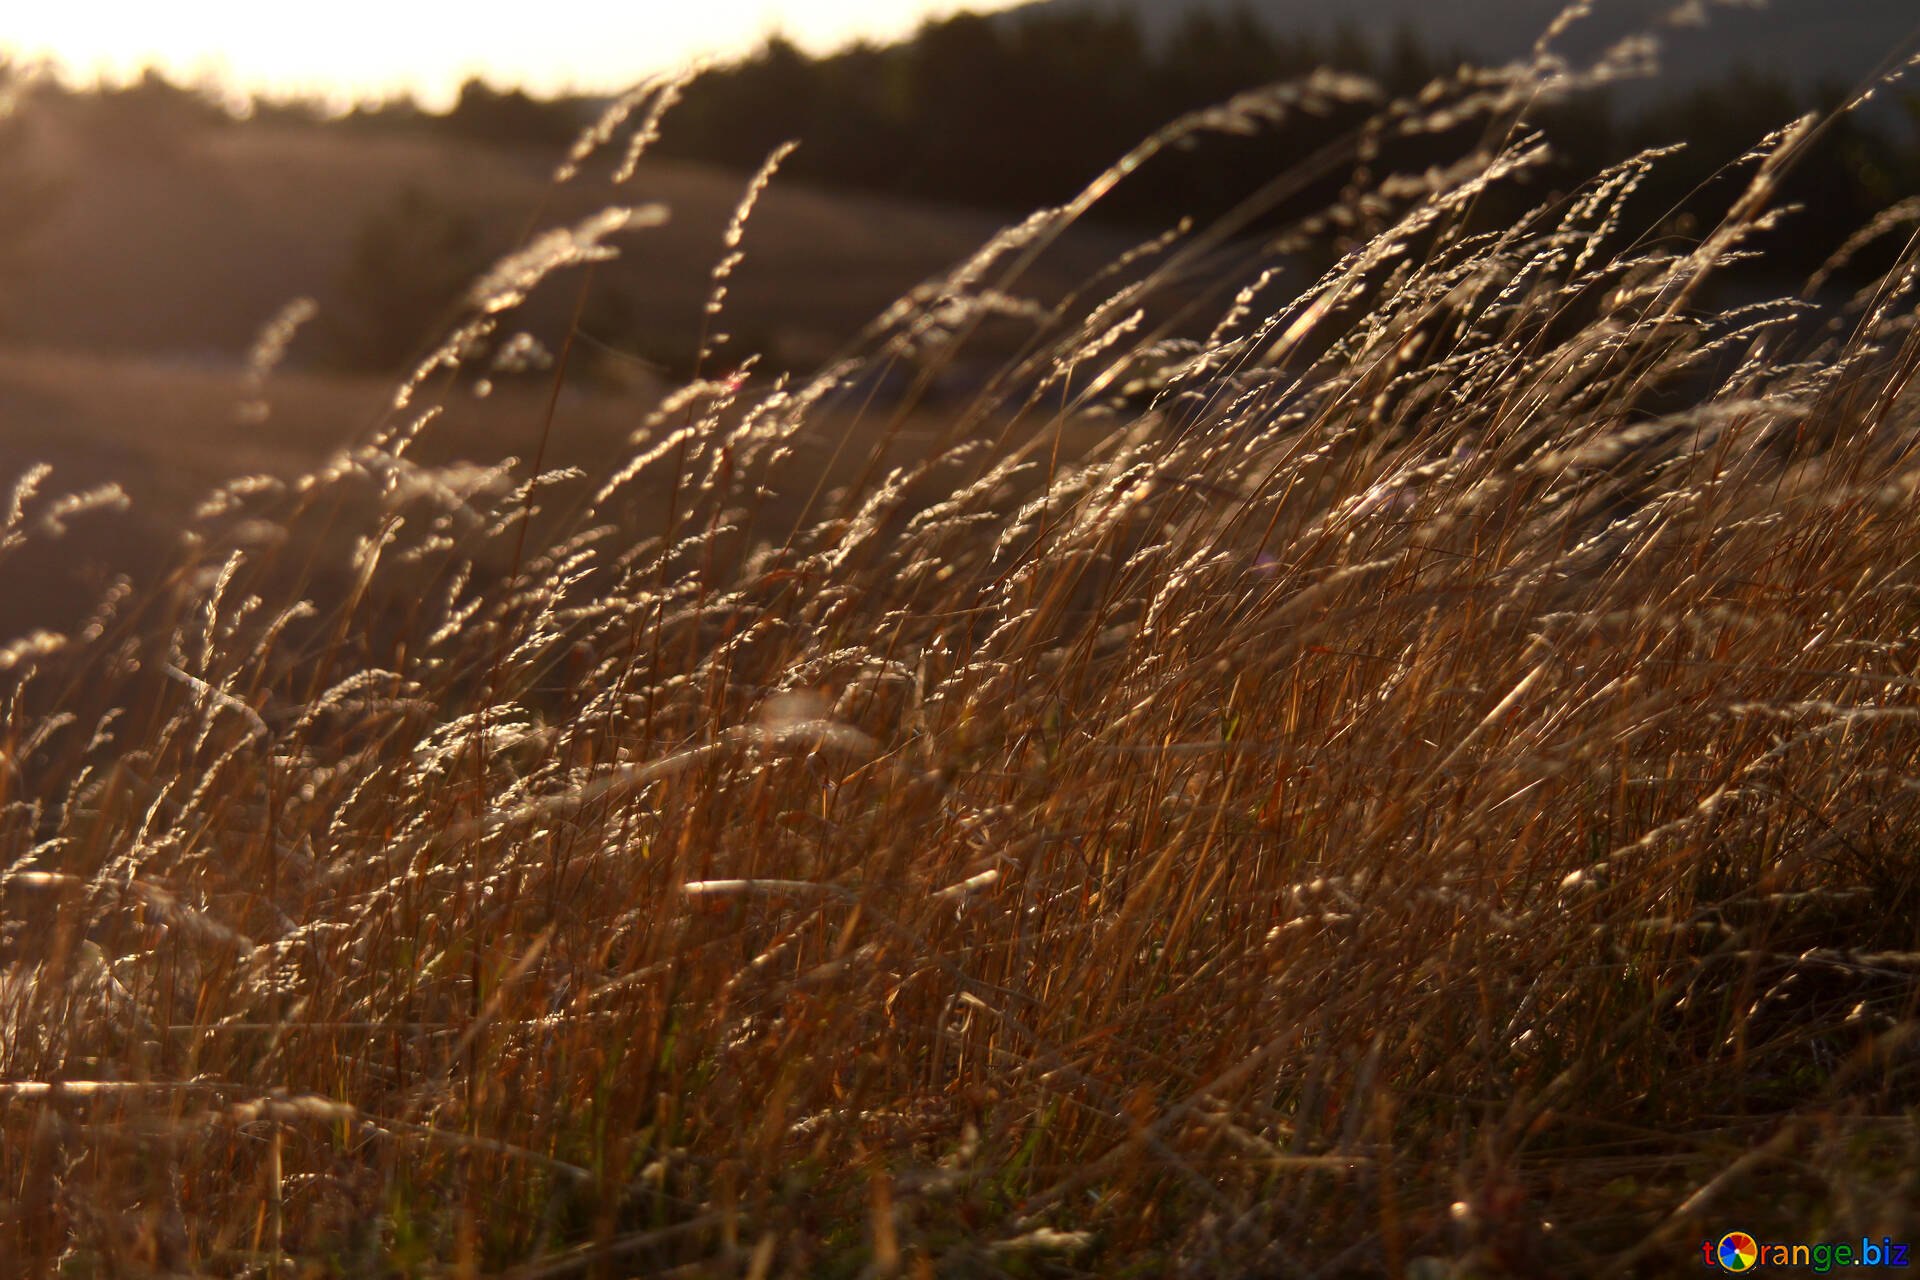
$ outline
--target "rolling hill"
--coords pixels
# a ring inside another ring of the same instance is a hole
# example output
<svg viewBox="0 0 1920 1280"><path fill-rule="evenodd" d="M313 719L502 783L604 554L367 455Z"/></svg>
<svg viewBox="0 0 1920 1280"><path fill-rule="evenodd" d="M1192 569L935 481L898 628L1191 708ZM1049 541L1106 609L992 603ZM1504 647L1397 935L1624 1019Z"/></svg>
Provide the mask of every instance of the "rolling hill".
<svg viewBox="0 0 1920 1280"><path fill-rule="evenodd" d="M695 345L728 218L742 195L747 176L692 162L650 161L621 187L590 170L562 188L550 182L557 156L547 149L479 145L430 135L360 136L320 126L242 125L163 137L150 145L108 144L80 130L49 128L42 141L61 192L57 214L11 257L6 281L3 342L15 346L136 353L213 366L239 362L263 324L291 299L305 294L319 302L318 327L363 325L369 297L352 298L348 278L358 243L375 220L400 213L457 224L466 245L452 271L453 291L536 228L567 224L611 204L665 204L667 223L621 239L621 259L600 271L595 290L608 303L587 326L641 359L673 364ZM1004 224L993 215L871 195L841 194L780 180L761 199L742 247L747 256L730 283L727 320L744 344L785 365L806 367L825 358L908 289L962 261ZM1034 285L1064 288L1118 249L1091 233L1059 247L1057 268L1043 265ZM572 299L544 289L533 300L532 320L564 318ZM295 364L313 354L311 333L292 349Z"/></svg>

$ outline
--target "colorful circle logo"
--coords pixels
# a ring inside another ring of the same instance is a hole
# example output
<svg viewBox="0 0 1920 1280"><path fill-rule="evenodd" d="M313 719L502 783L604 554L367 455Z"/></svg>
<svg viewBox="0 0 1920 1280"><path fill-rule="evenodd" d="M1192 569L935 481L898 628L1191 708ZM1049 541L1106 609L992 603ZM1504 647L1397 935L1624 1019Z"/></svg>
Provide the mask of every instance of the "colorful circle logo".
<svg viewBox="0 0 1920 1280"><path fill-rule="evenodd" d="M1731 1272L1745 1272L1756 1266L1759 1252L1757 1242L1749 1235L1743 1232L1729 1232L1718 1241L1716 1249L1716 1259L1722 1268Z"/></svg>

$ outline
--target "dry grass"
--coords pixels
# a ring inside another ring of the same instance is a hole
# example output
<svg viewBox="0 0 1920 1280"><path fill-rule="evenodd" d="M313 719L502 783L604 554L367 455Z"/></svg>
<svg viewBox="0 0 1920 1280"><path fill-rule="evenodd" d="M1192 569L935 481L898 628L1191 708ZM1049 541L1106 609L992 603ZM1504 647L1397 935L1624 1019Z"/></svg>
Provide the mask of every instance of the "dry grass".
<svg viewBox="0 0 1920 1280"><path fill-rule="evenodd" d="M91 624L8 647L0 1005L0 1253L17 1274L998 1275L1584 1274L1694 1270L1707 1233L1898 1236L1917 1225L1915 813L1920 812L1920 511L1912 436L1914 254L1852 306L1799 324L1796 301L1726 312L1708 302L1805 130L1767 139L1749 163L1750 196L1698 246L1629 241L1614 225L1638 161L1494 233L1465 230L1474 203L1532 163L1521 106L1572 89L1545 65L1451 84L1436 102L1384 106L1378 129L1424 128L1442 110L1486 119L1499 146L1419 177L1375 176L1327 226L1367 227L1339 268L1306 296L1230 296L1205 342L1165 338L1154 299L1198 275L1237 284L1290 250L1199 233L1164 243L1033 323L1031 359L914 439L835 393L844 365L805 385L703 382L668 400L612 469L554 472L542 436L514 469L414 461L443 367L375 435L296 484L235 482L193 518L186 557L155 587L114 592ZM984 315L1014 311L1021 268L1085 203L1037 217L876 326L861 362L948 360ZM1366 88L1331 78L1251 97L1170 130L1229 128ZM66 516L25 484L1 546L27 558ZM849 422L832 460L795 459L825 422ZM470 331L445 349L471 367L492 339ZM529 269L592 256L549 241ZM1135 378L1132 409L1094 411Z"/></svg>

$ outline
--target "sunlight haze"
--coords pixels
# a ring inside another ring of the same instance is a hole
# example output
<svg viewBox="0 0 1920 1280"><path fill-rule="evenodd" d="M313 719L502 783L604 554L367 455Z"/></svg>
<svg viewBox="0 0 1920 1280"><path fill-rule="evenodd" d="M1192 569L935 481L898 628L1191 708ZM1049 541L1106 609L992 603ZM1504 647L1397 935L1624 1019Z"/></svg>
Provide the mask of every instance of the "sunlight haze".
<svg viewBox="0 0 1920 1280"><path fill-rule="evenodd" d="M696 4L594 0L572 4L512 4L483 0L460 7L433 3L338 0L326 6L265 5L253 0L195 0L160 6L145 0L85 0L74 5L18 6L0 34L0 52L24 61L49 60L69 79L125 81L150 65L181 81L215 80L242 91L317 96L340 102L408 90L432 107L448 104L461 81L473 75L538 92L618 90L644 74L706 56L737 56L777 32L815 53L858 38L885 39L905 34L922 19L968 8L1005 8L1014 0L711 0Z"/></svg>

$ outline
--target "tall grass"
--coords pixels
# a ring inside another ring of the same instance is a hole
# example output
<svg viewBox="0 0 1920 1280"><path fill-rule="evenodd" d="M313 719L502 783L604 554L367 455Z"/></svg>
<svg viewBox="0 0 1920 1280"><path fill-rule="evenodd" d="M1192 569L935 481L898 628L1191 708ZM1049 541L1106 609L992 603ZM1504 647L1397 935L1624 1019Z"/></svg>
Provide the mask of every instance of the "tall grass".
<svg viewBox="0 0 1920 1280"><path fill-rule="evenodd" d="M441 397L505 337L499 321L552 271L577 275L658 214L616 211L535 240L475 287L471 315L406 385L389 423L309 477L238 479L201 506L170 577L109 592L91 622L7 646L0 1025L0 1268L9 1274L1478 1275L1693 1270L1706 1235L1899 1235L1916 1227L1916 816L1920 816L1920 460L1913 455L1914 247L1849 303L1715 303L1715 280L1773 218L1769 193L1818 121L1755 142L1738 205L1691 244L1621 225L1649 154L1491 229L1477 214L1545 159L1524 113L1621 71L1616 63L1463 73L1309 161L1359 174L1338 207L1282 235L1241 236L1259 210L1148 245L1057 307L1019 296L1024 268L1108 189L1184 138L1370 95L1332 75L1255 94L1168 127L1068 207L1040 213L883 317L849 358L807 381L755 379L714 331L709 369L651 414L616 471L548 468L541 426L522 466L419 463ZM871 398L871 370L894 361L932 378L986 320L1030 325L1025 353L939 418ZM1485 142L1442 171L1377 171L1383 141L1478 120ZM69 512L29 478L14 493L3 554L41 557ZM1300 242L1344 235L1345 253L1304 292L1285 273ZM662 123L639 94L569 162L568 176L637 118L643 144Z"/></svg>

